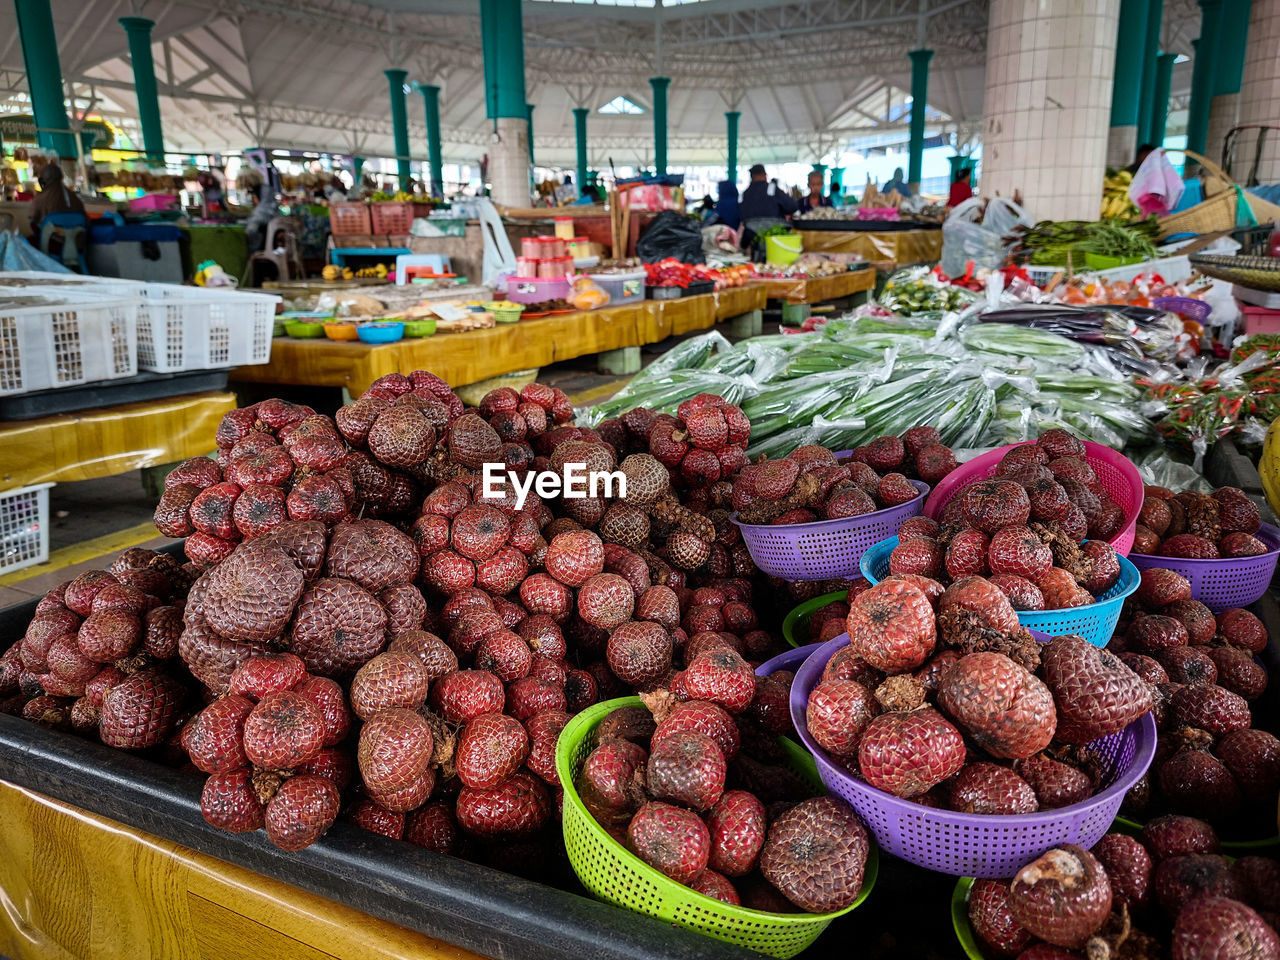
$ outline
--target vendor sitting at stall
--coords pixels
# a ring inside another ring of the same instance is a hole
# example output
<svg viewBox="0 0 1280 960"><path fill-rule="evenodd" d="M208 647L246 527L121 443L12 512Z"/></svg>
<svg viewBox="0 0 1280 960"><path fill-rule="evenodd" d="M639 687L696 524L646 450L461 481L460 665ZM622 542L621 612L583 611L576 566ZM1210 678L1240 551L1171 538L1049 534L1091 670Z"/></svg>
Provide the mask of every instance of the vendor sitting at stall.
<svg viewBox="0 0 1280 960"><path fill-rule="evenodd" d="M33 201L29 217L32 231L38 240L40 234L41 222L48 214L62 212L85 213L84 204L76 193L65 185L62 168L59 164L50 162L44 165L38 175L40 191Z"/></svg>
<svg viewBox="0 0 1280 960"><path fill-rule="evenodd" d="M899 167L894 170L893 177L888 181L884 185L881 192L885 194L895 191L904 198L910 198L912 195L912 191L904 179L904 173L903 169Z"/></svg>
<svg viewBox="0 0 1280 960"><path fill-rule="evenodd" d="M808 193L800 198L797 210L801 213L808 212L819 207L833 207L832 197L824 194L824 175L822 171L814 170L808 174Z"/></svg>

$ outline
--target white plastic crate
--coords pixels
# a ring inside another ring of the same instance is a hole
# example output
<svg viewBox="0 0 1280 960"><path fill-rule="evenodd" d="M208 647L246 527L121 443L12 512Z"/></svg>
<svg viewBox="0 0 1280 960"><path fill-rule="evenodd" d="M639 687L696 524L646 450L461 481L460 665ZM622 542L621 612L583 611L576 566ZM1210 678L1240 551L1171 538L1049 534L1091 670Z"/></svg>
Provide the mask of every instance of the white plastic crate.
<svg viewBox="0 0 1280 960"><path fill-rule="evenodd" d="M1175 283L1189 278L1192 272L1189 260L1185 255L1175 255L1154 260L1098 271L1092 270L1084 266L1083 262L1075 266L1075 273L1079 275L1086 274L1112 281L1130 281L1140 274L1159 273L1168 283ZM1066 277L1066 266L1025 265L1024 269L1037 285L1045 284L1056 274L1060 272Z"/></svg>
<svg viewBox="0 0 1280 960"><path fill-rule="evenodd" d="M39 287L65 290L96 295L134 297L144 297L147 284L141 281L124 278L39 271L0 271L0 287L20 288Z"/></svg>
<svg viewBox="0 0 1280 960"><path fill-rule="evenodd" d="M265 363L269 360L277 297L273 295L165 284L146 284L146 299L140 312L138 342L139 365L142 369L167 373L189 370Z"/></svg>
<svg viewBox="0 0 1280 960"><path fill-rule="evenodd" d="M212 328L216 332L225 327L227 331L227 363L234 366L267 363L270 359L276 308L281 299L276 295L245 291L188 287L182 287L184 299L190 298L209 305Z"/></svg>
<svg viewBox="0 0 1280 960"><path fill-rule="evenodd" d="M133 376L137 373L137 322L140 300L133 298L97 296L70 290L31 287L18 289L0 288L0 396ZM25 299L41 299L43 303L21 305Z"/></svg>
<svg viewBox="0 0 1280 960"><path fill-rule="evenodd" d="M13 571L45 562L49 554L49 493L52 483L44 483L0 493L0 573Z"/></svg>

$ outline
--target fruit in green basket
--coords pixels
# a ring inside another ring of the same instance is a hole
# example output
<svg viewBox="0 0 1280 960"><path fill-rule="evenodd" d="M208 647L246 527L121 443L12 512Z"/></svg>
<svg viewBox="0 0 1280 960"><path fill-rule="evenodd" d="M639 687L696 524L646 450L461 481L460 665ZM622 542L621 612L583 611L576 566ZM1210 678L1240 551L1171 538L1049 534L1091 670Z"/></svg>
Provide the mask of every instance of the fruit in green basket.
<svg viewBox="0 0 1280 960"><path fill-rule="evenodd" d="M755 676L751 667L736 650L730 647L718 647L700 652L688 664L687 668L672 678L671 691L680 699L694 699L710 701L719 705L734 716L746 710L755 695Z"/></svg>
<svg viewBox="0 0 1280 960"><path fill-rule="evenodd" d="M773 821L760 855L760 872L793 904L812 913L839 911L853 904L862 890L869 845L866 829L850 807L833 796L802 801Z"/></svg>
<svg viewBox="0 0 1280 960"><path fill-rule="evenodd" d="M707 814L707 822L711 839L709 867L728 877L743 877L755 869L766 838L767 822L764 805L755 795L743 790L729 790L724 793Z"/></svg>
<svg viewBox="0 0 1280 960"><path fill-rule="evenodd" d="M701 818L691 811L664 802L652 801L643 805L632 818L627 829L627 842L640 858L673 880L686 884L695 881L707 867L711 845L708 828Z"/></svg>
<svg viewBox="0 0 1280 960"><path fill-rule="evenodd" d="M679 732L690 731L701 733L711 738L720 749L726 761L731 761L738 752L741 739L737 724L729 713L717 704L702 700L692 700L673 703L669 695L651 694L642 696L653 711L654 718L658 721L650 742L651 749L656 749L665 739Z"/></svg>
<svg viewBox="0 0 1280 960"><path fill-rule="evenodd" d="M1012 759L1029 757L1044 749L1054 737L1057 718L1053 696L1047 686L1034 675L1005 655L993 652L976 652L963 657L940 679L937 694L938 704L980 746L993 756Z"/></svg>
<svg viewBox="0 0 1280 960"><path fill-rule="evenodd" d="M649 795L656 799L670 801L698 811L706 811L718 801L723 793L727 769L723 753L712 738L693 730L681 730L669 734L656 743L652 743L647 768L647 787Z"/></svg>
<svg viewBox="0 0 1280 960"><path fill-rule="evenodd" d="M1235 900L1214 896L1207 896L1194 901L1180 912L1175 923L1171 944L1171 960L1211 960L1215 958L1238 957L1244 960L1273 960L1280 955L1280 937L1249 907Z"/></svg>
<svg viewBox="0 0 1280 960"><path fill-rule="evenodd" d="M1078 949L1103 926L1112 908L1112 889L1104 868L1090 852L1072 843L1049 850L1017 873L1010 886L1010 906L1014 919L1034 936L1054 945Z"/></svg>
<svg viewBox="0 0 1280 960"><path fill-rule="evenodd" d="M976 879L970 889L967 910L970 926L978 937L995 955L1003 957L1016 957L1033 941L1031 935L1014 920L1009 904L1009 886L1007 882L987 879Z"/></svg>

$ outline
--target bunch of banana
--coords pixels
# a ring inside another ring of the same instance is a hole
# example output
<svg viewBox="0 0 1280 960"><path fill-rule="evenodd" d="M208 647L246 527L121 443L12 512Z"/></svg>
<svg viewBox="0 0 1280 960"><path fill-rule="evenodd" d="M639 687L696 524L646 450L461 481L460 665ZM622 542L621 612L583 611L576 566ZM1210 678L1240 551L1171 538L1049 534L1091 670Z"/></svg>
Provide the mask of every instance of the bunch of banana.
<svg viewBox="0 0 1280 960"><path fill-rule="evenodd" d="M1122 170L1106 176L1100 210L1100 219L1129 218L1140 216L1140 212L1127 195L1132 179L1132 174L1127 170Z"/></svg>
<svg viewBox="0 0 1280 960"><path fill-rule="evenodd" d="M374 278L385 279L388 274L389 270L385 263L378 263L376 266L361 268L355 272L355 276L359 278Z"/></svg>
<svg viewBox="0 0 1280 960"><path fill-rule="evenodd" d="M1275 510L1280 507L1280 420L1274 420L1267 433L1258 466L1264 492L1269 505Z"/></svg>
<svg viewBox="0 0 1280 960"><path fill-rule="evenodd" d="M402 190L395 193L392 199L396 202L409 202L413 200L413 195L405 191Z"/></svg>

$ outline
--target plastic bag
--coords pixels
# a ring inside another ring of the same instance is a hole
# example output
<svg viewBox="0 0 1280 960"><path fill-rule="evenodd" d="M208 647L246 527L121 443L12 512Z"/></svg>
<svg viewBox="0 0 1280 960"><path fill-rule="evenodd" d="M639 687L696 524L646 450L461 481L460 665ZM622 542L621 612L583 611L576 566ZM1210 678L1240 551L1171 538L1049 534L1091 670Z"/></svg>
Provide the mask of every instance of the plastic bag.
<svg viewBox="0 0 1280 960"><path fill-rule="evenodd" d="M1023 209L1011 201L997 197L988 201L978 197L973 197L956 206L942 225L943 247L940 269L948 276L958 276L964 273L968 262L972 260L977 268L996 268L1003 262L1007 247L1005 238L1017 224L1034 225Z"/></svg>
<svg viewBox="0 0 1280 960"><path fill-rule="evenodd" d="M645 263L653 263L668 257L676 258L685 263L696 264L704 262L702 231L698 223L683 215L671 210L665 210L658 214L640 237L636 244L636 252Z"/></svg>
<svg viewBox="0 0 1280 960"><path fill-rule="evenodd" d="M578 275L573 278L569 302L575 309L582 310L594 309L607 305L610 301L610 296L587 275Z"/></svg>
<svg viewBox="0 0 1280 960"><path fill-rule="evenodd" d="M1162 148L1151 152L1136 172L1129 187L1128 195L1135 205L1146 215L1154 214L1160 216L1168 215L1178 203L1185 189L1184 183Z"/></svg>

